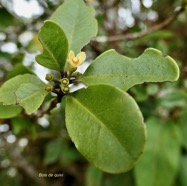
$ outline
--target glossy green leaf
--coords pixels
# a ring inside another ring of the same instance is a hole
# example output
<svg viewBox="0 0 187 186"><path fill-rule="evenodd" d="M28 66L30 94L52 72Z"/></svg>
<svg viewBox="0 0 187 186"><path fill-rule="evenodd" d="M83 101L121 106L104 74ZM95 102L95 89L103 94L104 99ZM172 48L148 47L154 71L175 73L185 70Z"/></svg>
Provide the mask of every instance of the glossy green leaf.
<svg viewBox="0 0 187 186"><path fill-rule="evenodd" d="M132 168L142 152L145 141L145 127L143 123L143 119L140 111L136 103L128 94L117 88L107 85L94 85L96 86L91 86L86 89L82 89L75 92L71 95L67 97L66 108L66 124L69 135L77 148L86 158L98 168L111 173L118 173L127 171Z"/></svg>
<svg viewBox="0 0 187 186"><path fill-rule="evenodd" d="M89 42L92 37L96 36L97 32L97 22L95 18L94 19L95 11L92 7L86 6L83 0L67 0L55 11L51 18L51 20L52 20L61 26L64 30L68 39L69 45L69 49L74 51L77 54L81 49L85 45Z"/></svg>
<svg viewBox="0 0 187 186"><path fill-rule="evenodd" d="M44 83L37 77L37 76L29 74L25 74L23 75L19 75L15 77L10 79L3 84L0 88L0 102L2 102L4 106L5 105L15 105L17 103L16 98L15 92L17 91L21 84L27 83L42 84Z"/></svg>
<svg viewBox="0 0 187 186"><path fill-rule="evenodd" d="M0 103L0 119L11 118L17 116L22 110L22 108L18 106L14 105L2 105L2 103Z"/></svg>
<svg viewBox="0 0 187 186"><path fill-rule="evenodd" d="M26 83L27 84L22 84L15 93L17 98L17 104L18 104L24 108L27 114L31 114L37 110L41 105L43 103L44 99L49 92L45 90L46 85L44 84Z"/></svg>
<svg viewBox="0 0 187 186"><path fill-rule="evenodd" d="M137 84L140 84L146 82L154 82L173 81L177 80L179 76L179 71L178 67L175 62L171 57L162 55L160 51L150 48L146 50L140 57L133 59L123 56L119 54L114 50L110 50L105 52L98 57L94 61L79 80L83 82L87 85L100 84L109 84L114 85L119 87L125 91Z"/></svg>
<svg viewBox="0 0 187 186"><path fill-rule="evenodd" d="M150 118L147 122L147 132L148 136L146 145L145 150L141 158L136 165L135 170L135 175L137 183L137 186L146 186L144 185L153 186L171 186L174 182L178 170L180 153L180 133L178 128L176 124L171 121L165 122L157 118Z"/></svg>
<svg viewBox="0 0 187 186"><path fill-rule="evenodd" d="M52 21L45 21L45 23L44 24L40 30L39 35L39 39L43 47L43 53L39 55L36 56L36 61L41 65L48 68L59 71L63 70L64 68L68 53L68 42L65 34L61 27L54 22Z"/></svg>

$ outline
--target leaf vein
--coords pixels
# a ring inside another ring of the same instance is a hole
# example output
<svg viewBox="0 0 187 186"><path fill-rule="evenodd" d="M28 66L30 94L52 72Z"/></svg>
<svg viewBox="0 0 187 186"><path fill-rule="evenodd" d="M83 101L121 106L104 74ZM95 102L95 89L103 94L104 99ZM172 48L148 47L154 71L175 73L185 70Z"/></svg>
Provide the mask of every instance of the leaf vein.
<svg viewBox="0 0 187 186"><path fill-rule="evenodd" d="M125 151L125 153L126 151L128 155L132 158L133 157L130 152L128 152L126 148L124 148L126 147L122 145L119 140L109 129L108 127L107 129L107 126L103 124L105 122L102 122L99 118L95 116L93 112L87 108L82 104L81 103L81 102L76 99L72 97L72 98L79 106L80 104L80 108L81 107L89 113L90 113L90 115L94 118L100 123L100 127L103 127L108 130L111 135L112 133L112 135L114 138Z"/></svg>

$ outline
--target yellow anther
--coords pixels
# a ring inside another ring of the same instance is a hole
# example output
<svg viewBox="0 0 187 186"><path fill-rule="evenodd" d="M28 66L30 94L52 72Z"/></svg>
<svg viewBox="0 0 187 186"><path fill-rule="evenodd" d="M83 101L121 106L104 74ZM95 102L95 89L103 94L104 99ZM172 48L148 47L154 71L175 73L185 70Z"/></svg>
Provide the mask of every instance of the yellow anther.
<svg viewBox="0 0 187 186"><path fill-rule="evenodd" d="M72 67L77 67L81 65L85 60L86 59L86 55L85 52L81 52L76 55L78 56L75 56L75 53L71 50L69 53L68 57L68 61Z"/></svg>

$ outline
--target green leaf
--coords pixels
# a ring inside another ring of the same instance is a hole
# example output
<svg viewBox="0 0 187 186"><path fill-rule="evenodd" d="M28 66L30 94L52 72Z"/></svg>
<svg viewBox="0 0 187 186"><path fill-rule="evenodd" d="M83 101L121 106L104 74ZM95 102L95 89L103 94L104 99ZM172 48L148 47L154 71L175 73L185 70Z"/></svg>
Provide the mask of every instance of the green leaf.
<svg viewBox="0 0 187 186"><path fill-rule="evenodd" d="M180 186L186 186L187 184L187 176L186 178L187 172L187 158L186 154L182 156L180 161L181 161L180 165L179 174L179 178Z"/></svg>
<svg viewBox="0 0 187 186"><path fill-rule="evenodd" d="M0 30L6 29L8 27L12 25L13 25L14 21L14 17L5 9L6 8L0 7Z"/></svg>
<svg viewBox="0 0 187 186"><path fill-rule="evenodd" d="M43 103L44 99L49 92L45 90L46 85L44 84L39 84L29 83L25 83L27 84L22 84L15 93L17 98L17 104L18 104L24 108L27 114L31 114L37 110L41 105Z"/></svg>
<svg viewBox="0 0 187 186"><path fill-rule="evenodd" d="M156 40L157 41L163 39L172 39L174 36L173 32L170 30L160 30L156 31L146 35L144 39L146 38L148 42L149 39L149 41L152 40Z"/></svg>
<svg viewBox="0 0 187 186"><path fill-rule="evenodd" d="M20 134L22 133L20 132L26 132L30 134L31 132L31 135L33 131L33 127L35 127L30 119L31 118L19 117L14 117L16 118L12 118L11 121L12 130L14 134L18 135L22 134L21 135L24 133Z"/></svg>
<svg viewBox="0 0 187 186"><path fill-rule="evenodd" d="M174 182L178 170L180 153L180 133L178 128L176 124L171 121L164 122L158 118L150 118L147 122L147 131L148 137L146 147L144 153L141 158L138 162L135 168L135 175L137 183L137 186L146 186L144 185L153 186L171 186Z"/></svg>
<svg viewBox="0 0 187 186"><path fill-rule="evenodd" d="M103 178L103 172L100 170L92 166L89 166L86 172L86 186L102 186L102 182L101 182Z"/></svg>
<svg viewBox="0 0 187 186"><path fill-rule="evenodd" d="M133 171L128 171L127 173L119 174L108 175L110 176L108 177L106 178L108 179L103 180L102 186L135 186L134 181L134 175Z"/></svg>
<svg viewBox="0 0 187 186"><path fill-rule="evenodd" d="M15 92L17 91L21 84L26 83L40 84L44 84L37 76L29 74L25 74L23 75L19 75L15 77L10 79L3 84L0 88L0 102L2 102L4 106L5 105L15 105L17 103L16 98Z"/></svg>
<svg viewBox="0 0 187 186"><path fill-rule="evenodd" d="M68 53L68 42L65 34L61 27L54 22L52 21L45 21L45 22L41 29L40 30L39 35L39 39L43 47L43 53L39 55L36 56L36 61L41 65L50 69L51 69L59 71L63 70L65 65Z"/></svg>
<svg viewBox="0 0 187 186"><path fill-rule="evenodd" d="M148 84L146 88L146 91L147 95L152 96L156 95L159 91L159 85L157 84Z"/></svg>
<svg viewBox="0 0 187 186"><path fill-rule="evenodd" d="M179 123L179 127L181 131L182 142L182 146L187 150L187 141L186 143L187 139L186 141L187 137L187 123L186 125L187 117L187 105L186 103L186 107L182 109L181 113L180 114Z"/></svg>
<svg viewBox="0 0 187 186"><path fill-rule="evenodd" d="M51 18L51 20L52 20L61 26L64 30L68 39L69 45L69 49L74 51L77 54L83 47L85 45L89 42L92 37L96 36L97 32L97 22L95 18L94 19L95 11L92 7L91 7L86 6L83 0L67 0L55 11Z"/></svg>
<svg viewBox="0 0 187 186"><path fill-rule="evenodd" d="M76 161L80 161L80 160L82 157L78 151L74 148L72 148L63 144L62 150L60 156L61 154L60 163L64 166L62 167L67 167L74 163Z"/></svg>
<svg viewBox="0 0 187 186"><path fill-rule="evenodd" d="M46 149L45 157L44 162L47 164L51 164L57 161L58 161L60 153L61 153L62 144L60 140L59 139L55 139L57 140L54 140L47 144Z"/></svg>
<svg viewBox="0 0 187 186"><path fill-rule="evenodd" d="M100 84L108 84L117 86L125 91L126 91L134 85L139 84L146 82L155 82L172 81L176 81L179 76L179 71L178 67L175 62L171 57L162 55L161 51L151 48L145 50L143 54L140 57L133 59L120 55L116 51L112 50L107 51L102 54L97 58L94 61L88 68L80 79L84 83L87 85Z"/></svg>
<svg viewBox="0 0 187 186"><path fill-rule="evenodd" d="M66 108L66 124L68 132L77 149L93 164L104 171L112 173L118 173L127 171L132 168L142 152L145 141L145 127L143 123L143 119L140 111L136 103L127 93L108 85L94 85L96 86L91 86L86 89L82 89L75 92L70 96L67 97Z"/></svg>
<svg viewBox="0 0 187 186"><path fill-rule="evenodd" d="M2 103L0 103L0 119L12 118L13 117L17 116L22 111L21 107L14 105L2 105Z"/></svg>

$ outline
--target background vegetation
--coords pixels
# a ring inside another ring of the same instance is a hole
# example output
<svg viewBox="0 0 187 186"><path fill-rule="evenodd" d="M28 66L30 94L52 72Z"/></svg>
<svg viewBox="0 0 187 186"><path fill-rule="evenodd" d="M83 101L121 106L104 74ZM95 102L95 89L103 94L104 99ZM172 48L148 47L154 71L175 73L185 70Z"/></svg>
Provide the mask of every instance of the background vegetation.
<svg viewBox="0 0 187 186"><path fill-rule="evenodd" d="M186 64L187 58L187 0L164 0L160 1L156 0L87 0L87 3L96 8L96 15L99 25L99 32L98 37L94 38L90 44L84 48L88 57L87 65L98 55L108 49L113 48L120 53L130 57L137 57L148 47L154 47L171 56L177 61L181 72L180 79L176 83L148 84L139 85L130 89L129 93L134 97L143 113L148 132L148 137L145 151L141 158L133 170L123 174L113 175L105 173L88 164L87 162L76 149L68 136L64 122L64 108L63 103L49 115L45 115L40 118L36 118L28 116L23 113L20 116L7 119L1 116L1 106L0 110L0 160L0 182L2 186L41 185L49 185L56 186L60 185L71 186L77 185L82 186L156 186L187 186L187 92L187 68ZM0 11L0 84L10 78L20 74L35 72L42 79L46 78L40 75L45 75L46 70L35 63L34 58L39 52L41 48L37 38L38 31L43 23L62 2L59 0L49 0L27 1L27 3L36 2L38 10L29 15L24 16L17 11L16 6L16 1L11 0L7 1L1 0ZM46 98L45 106L49 105ZM50 172L53 176L49 177Z"/></svg>

